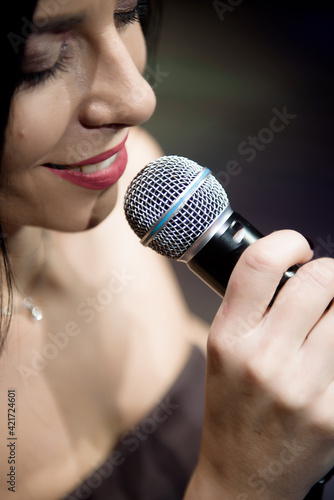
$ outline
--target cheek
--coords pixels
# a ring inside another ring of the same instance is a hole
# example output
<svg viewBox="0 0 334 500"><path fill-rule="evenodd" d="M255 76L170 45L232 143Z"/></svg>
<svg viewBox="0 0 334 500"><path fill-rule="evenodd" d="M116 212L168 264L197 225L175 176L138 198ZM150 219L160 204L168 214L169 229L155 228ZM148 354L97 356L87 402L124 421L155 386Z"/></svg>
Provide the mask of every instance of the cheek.
<svg viewBox="0 0 334 500"><path fill-rule="evenodd" d="M12 125L8 137L8 143L11 153L11 157L17 159L17 167L22 166L22 162L27 167L37 164L43 163L43 158L49 151L54 149L61 140L65 133L71 120L73 111L69 92L66 86L54 86L51 93L49 87L33 89L31 91L19 93L14 99L12 111Z"/></svg>

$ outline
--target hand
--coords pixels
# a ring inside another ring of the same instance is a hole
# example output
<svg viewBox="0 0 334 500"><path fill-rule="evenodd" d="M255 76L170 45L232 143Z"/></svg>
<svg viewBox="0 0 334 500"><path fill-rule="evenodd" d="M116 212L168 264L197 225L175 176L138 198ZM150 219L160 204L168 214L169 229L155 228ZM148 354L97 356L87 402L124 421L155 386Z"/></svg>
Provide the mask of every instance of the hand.
<svg viewBox="0 0 334 500"><path fill-rule="evenodd" d="M210 478L203 491L212 493L201 498L220 498L229 500L272 499L296 500L304 498L313 485L334 466L334 305L328 307L334 295L334 260L327 258L311 261L312 252L306 240L294 231L280 231L258 241L249 247L241 257L231 276L222 305L216 316L209 335L205 417L200 460L195 476L205 482ZM270 310L269 305L283 273L295 263L303 264L295 275L283 286Z"/></svg>

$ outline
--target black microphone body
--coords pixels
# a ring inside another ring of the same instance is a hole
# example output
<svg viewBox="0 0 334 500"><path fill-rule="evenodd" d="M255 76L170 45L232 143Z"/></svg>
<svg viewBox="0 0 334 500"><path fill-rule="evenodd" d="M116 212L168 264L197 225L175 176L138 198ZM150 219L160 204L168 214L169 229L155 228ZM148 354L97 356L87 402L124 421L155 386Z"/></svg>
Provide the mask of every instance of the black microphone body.
<svg viewBox="0 0 334 500"><path fill-rule="evenodd" d="M258 231L242 217L234 211L232 214L227 220L223 227L219 228L202 249L201 249L187 262L187 266L201 279L217 293L223 297L232 271L244 250L263 235Z"/></svg>
<svg viewBox="0 0 334 500"><path fill-rule="evenodd" d="M190 270L194 273L220 296L224 296L231 273L242 253L253 243L264 236L238 213L232 212L225 224L218 229L204 246L186 263ZM275 296L284 284L297 270L299 266L293 266L284 274L276 291Z"/></svg>

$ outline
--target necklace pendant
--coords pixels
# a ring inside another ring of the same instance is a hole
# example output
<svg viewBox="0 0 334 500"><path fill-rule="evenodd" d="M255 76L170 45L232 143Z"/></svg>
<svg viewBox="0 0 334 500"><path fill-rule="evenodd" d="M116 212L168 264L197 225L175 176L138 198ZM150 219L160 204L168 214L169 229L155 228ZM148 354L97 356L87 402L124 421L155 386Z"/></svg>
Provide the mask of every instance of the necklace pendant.
<svg viewBox="0 0 334 500"><path fill-rule="evenodd" d="M25 297L23 300L23 304L25 308L29 311L30 311L32 318L34 321L38 321L42 320L43 316L43 315L42 311L40 307L34 305L33 302L30 297Z"/></svg>

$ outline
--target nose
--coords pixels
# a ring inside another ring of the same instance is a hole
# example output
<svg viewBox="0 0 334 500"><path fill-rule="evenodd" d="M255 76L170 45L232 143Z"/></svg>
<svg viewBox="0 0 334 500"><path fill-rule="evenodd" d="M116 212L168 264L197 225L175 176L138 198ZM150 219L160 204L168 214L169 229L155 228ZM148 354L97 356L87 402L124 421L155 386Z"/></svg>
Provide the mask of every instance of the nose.
<svg viewBox="0 0 334 500"><path fill-rule="evenodd" d="M98 57L93 63L86 90L79 109L79 121L83 126L95 128L107 126L124 127L139 125L148 120L154 112L156 101L155 95L151 87L142 75L141 69L146 59L146 51L144 41L142 49L135 47L129 48L117 34L100 40L99 49L97 53Z"/></svg>

